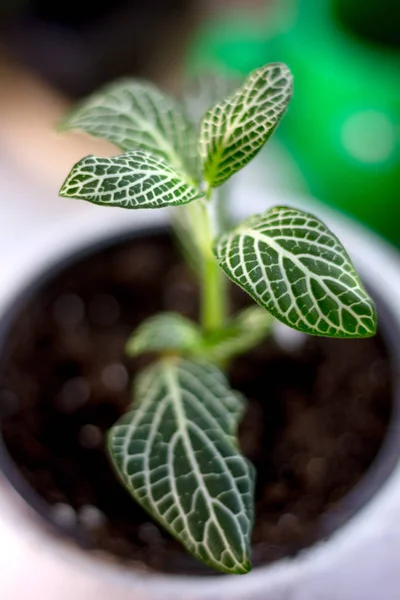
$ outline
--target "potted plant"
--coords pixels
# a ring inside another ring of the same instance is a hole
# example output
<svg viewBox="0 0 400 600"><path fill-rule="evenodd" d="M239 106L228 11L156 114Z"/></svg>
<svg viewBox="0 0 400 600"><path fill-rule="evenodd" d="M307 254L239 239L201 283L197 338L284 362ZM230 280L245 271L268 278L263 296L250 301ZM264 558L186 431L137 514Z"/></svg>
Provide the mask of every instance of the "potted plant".
<svg viewBox="0 0 400 600"><path fill-rule="evenodd" d="M67 265L41 287L41 300L25 308L27 323L16 325L3 345L8 358L7 391L29 399L23 408L28 421L37 408L37 395L42 395L45 412L31 425L41 439L37 447L30 441L31 460L26 463L17 449L19 418L4 419L3 435L14 459L40 494L54 505L52 520L93 546L138 561L147 553L142 562L165 571L203 574L203 566L188 557L174 538L205 565L228 574L244 574L250 570L255 476L249 457L253 457L258 473L256 539L253 555L257 565L293 551L314 541L315 531L301 531L309 513L319 515L361 477L360 466L371 463L385 435L391 404L389 375L380 371L374 383L365 377L371 364L388 365L388 353L382 341L371 338L376 332L376 309L338 238L316 217L295 207L279 206L232 226L227 199L214 192L254 157L276 128L287 107L293 88L288 67L275 63L254 71L237 92L208 110L201 123L198 148L195 131L178 106L150 85L140 82L122 82L109 87L90 98L68 117L62 128L78 128L116 143L125 153L107 159L87 157L74 166L61 189L61 195L100 204L130 208L177 207L176 231L192 274L181 265L168 235L153 230ZM304 334L316 336L299 355L282 357L273 339L266 341L276 319ZM328 481L327 468L344 453L328 448L339 431L343 436L345 460L351 459L354 471L340 482ZM65 423L69 413L81 447L101 454L80 465L80 455L65 457L71 430ZM75 471L81 473L93 471L99 490L75 489ZM317 506L296 503L296 491L303 486L314 491ZM100 370L100 378L109 392L104 402L96 355L119 358ZM105 471L103 434L111 425L107 445L115 473ZM113 494L97 507L86 500L111 485ZM246 408L244 390L252 397L241 432L246 457L238 444L237 431ZM337 366L334 376L343 387L327 394L327 370ZM126 364L134 375L133 405L128 407ZM357 421L360 397L364 399L370 425ZM370 446L367 456L355 448L364 429ZM199 597L215 592L215 585L205 579ZM56 381L43 393L40 386L52 372ZM324 337L365 339L327 344ZM39 462L54 463L56 475L39 468ZM314 427L324 422L324 415L332 421L321 434ZM228 284L228 278L259 304L250 304L246 295ZM121 350L125 343L130 362L121 363ZM38 363L32 366L25 361L33 349ZM343 430L339 427L348 409L351 415ZM97 293L99 282L114 293ZM27 369L23 383L16 367ZM147 514L172 536L165 536ZM127 340L127 325L137 326ZM269 391L276 405L267 406ZM319 368L326 371L317 386ZM92 393L96 397L90 408L87 401ZM284 414L276 399L285 400ZM83 323L86 308L91 324ZM225 590L240 589L229 582ZM252 589L259 573L247 585ZM114 332L103 332L118 323ZM317 455L311 453L316 439ZM129 543L123 539L127 526ZM280 547L271 553L271 543Z"/></svg>

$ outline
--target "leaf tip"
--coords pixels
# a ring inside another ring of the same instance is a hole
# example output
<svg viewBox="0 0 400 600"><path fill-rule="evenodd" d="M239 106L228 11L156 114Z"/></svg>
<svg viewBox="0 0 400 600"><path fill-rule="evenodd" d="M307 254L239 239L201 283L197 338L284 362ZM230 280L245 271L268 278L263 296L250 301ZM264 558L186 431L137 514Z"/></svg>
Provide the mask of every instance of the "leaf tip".
<svg viewBox="0 0 400 600"><path fill-rule="evenodd" d="M244 562L236 567L235 572L236 575L244 575L249 573L252 569L252 564L249 558L247 558Z"/></svg>
<svg viewBox="0 0 400 600"><path fill-rule="evenodd" d="M62 121L56 125L55 129L56 133L60 134L65 132L69 130L68 124L64 120Z"/></svg>
<svg viewBox="0 0 400 600"><path fill-rule="evenodd" d="M361 288L365 294L365 300L363 305L364 313L360 317L360 324L358 328L354 331L353 335L346 336L358 339L362 339L374 337L376 335L378 327L378 316L376 306L374 302L370 296L366 292L364 287L360 284Z"/></svg>
<svg viewBox="0 0 400 600"><path fill-rule="evenodd" d="M75 128L74 119L74 117L75 111L69 111L57 124L55 128L55 129L57 133L63 133L70 130Z"/></svg>
<svg viewBox="0 0 400 600"><path fill-rule="evenodd" d="M74 168L76 167L73 167L68 175L64 181L59 191L59 196L65 198L74 198L78 197L76 195L72 195L71 192L70 188L74 173Z"/></svg>
<svg viewBox="0 0 400 600"><path fill-rule="evenodd" d="M377 334L378 324L378 316L376 306L372 299L370 299L371 317L371 322L370 326L365 325L365 335L361 336L367 338L375 336Z"/></svg>
<svg viewBox="0 0 400 600"><path fill-rule="evenodd" d="M134 358L135 357L140 353L140 349L138 346L137 341L134 335L132 335L127 341L125 345L124 350L125 354L130 358Z"/></svg>
<svg viewBox="0 0 400 600"><path fill-rule="evenodd" d="M67 190L68 181L69 177L67 177L63 183L59 191L59 196L65 198L69 198L69 196Z"/></svg>

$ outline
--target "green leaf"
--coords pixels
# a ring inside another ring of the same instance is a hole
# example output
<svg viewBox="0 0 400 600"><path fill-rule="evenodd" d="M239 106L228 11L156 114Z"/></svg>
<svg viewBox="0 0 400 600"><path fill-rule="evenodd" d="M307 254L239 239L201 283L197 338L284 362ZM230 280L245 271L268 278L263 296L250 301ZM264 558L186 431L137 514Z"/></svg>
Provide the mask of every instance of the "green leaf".
<svg viewBox="0 0 400 600"><path fill-rule="evenodd" d="M267 311L257 306L253 306L245 309L233 318L224 328L209 335L204 341L202 350L203 354L209 361L222 364L235 356L243 354L257 345L265 339L270 332L275 319Z"/></svg>
<svg viewBox="0 0 400 600"><path fill-rule="evenodd" d="M186 172L196 178L199 171L196 132L188 119L185 115L181 106L151 84L132 79L124 79L108 85L98 91L82 102L80 106L69 114L61 126L61 130L79 129L97 137L111 141L124 151L140 149L155 155L164 160L181 172Z"/></svg>
<svg viewBox="0 0 400 600"><path fill-rule="evenodd" d="M249 549L253 515L253 470L250 464L239 452L236 445L236 430L244 408L244 402L240 395L231 391L223 374L211 365L169 358L153 365L137 379L134 408L120 419L110 432L108 448L115 467L125 485L135 499L194 555L207 564L226 573L245 573L250 570Z"/></svg>
<svg viewBox="0 0 400 600"><path fill-rule="evenodd" d="M126 353L130 356L136 356L143 353L153 352L176 353L182 356L199 357L215 364L223 364L233 357L246 352L262 341L271 330L274 320L271 314L256 305L243 310L231 320L221 329L203 336L200 328L197 324L177 313L162 313L149 318L140 325L129 338L126 347Z"/></svg>
<svg viewBox="0 0 400 600"><path fill-rule="evenodd" d="M292 76L288 67L280 63L271 63L251 73L242 87L232 96L210 109L204 116L201 127L199 143L199 151L203 161L204 176L212 187L220 186L232 175L247 164L257 153L272 134L286 110L292 94Z"/></svg>
<svg viewBox="0 0 400 600"><path fill-rule="evenodd" d="M60 191L60 196L86 200L95 204L133 209L146 208L158 208L185 204L200 198L200 192L164 161L145 152L137 150L110 158L101 158L89 156L78 162L72 169Z"/></svg>
<svg viewBox="0 0 400 600"><path fill-rule="evenodd" d="M263 214L252 217L243 223L235 230L221 237L217 243L214 252L222 268L231 279L250 294L256 301L278 319L293 328L310 334L334 337L369 337L376 332L376 315L375 306L362 285L348 255L338 239L324 224L311 214L287 207L276 207Z"/></svg>
<svg viewBox="0 0 400 600"><path fill-rule="evenodd" d="M126 346L126 353L131 356L135 356L147 352L177 351L181 352L189 352L197 347L201 345L202 338L200 329L194 322L176 313L162 313L149 318L145 321L137 328L129 339Z"/></svg>

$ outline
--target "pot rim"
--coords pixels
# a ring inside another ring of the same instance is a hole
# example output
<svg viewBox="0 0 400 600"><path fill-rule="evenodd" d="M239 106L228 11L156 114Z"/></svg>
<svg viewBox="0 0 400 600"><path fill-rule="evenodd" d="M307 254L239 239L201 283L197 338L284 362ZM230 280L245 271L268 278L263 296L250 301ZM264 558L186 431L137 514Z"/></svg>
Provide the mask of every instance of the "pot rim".
<svg viewBox="0 0 400 600"><path fill-rule="evenodd" d="M268 590L281 580L287 578L289 570L293 577L300 569L318 561L322 564L333 549L339 550L357 534L358 525L364 526L367 513L379 513L379 506L384 500L386 489L389 485L389 480L395 476L400 479L400 472L396 468L398 452L389 469L386 462L387 472L381 489L370 497L365 507L354 507L355 515L330 537L327 542L318 543L304 550L294 558L287 558L263 567L257 567L245 578L226 576L216 579L200 576L189 576L137 571L132 568L114 564L87 553L44 529L35 509L26 505L20 493L7 487L5 506L8 513L14 520L24 513L31 526L32 533L46 539L47 543L68 561L79 562L79 566L98 574L100 569L105 578L124 585L146 585L147 588L165 592L165 586L174 588L201 585L204 591L215 591L215 582L219 581L219 591L248 591L251 578L253 586L262 582L262 589L267 592L265 579L269 580ZM360 226L328 209L317 206L317 210L347 245L358 267L363 273L367 285L384 292L388 286L393 293L377 293L385 298L384 303L395 322L400 324L400 302L396 302L396 296L400 301L400 265L397 257L390 246ZM25 272L23 279L28 279L28 285L22 285L19 280L12 293L0 306L2 324L5 316L15 315L19 308L19 301L9 301L16 296L15 290L20 289L19 299L27 290L31 293L67 265L117 241L129 238L139 229L143 233L162 229L160 225L167 223L164 219L145 218L137 219L137 228L125 218L121 219L118 215L107 227L99 226L89 239L71 235L66 243L59 245L56 255L44 261L44 267L39 267L43 260L36 262L36 271L41 273L40 278L27 277ZM377 487L376 478L377 463L382 459L381 455L393 446L390 438L398 428L393 425L400 417L400 403L395 403L390 426L383 445L373 463L362 479L345 498L354 504L360 484ZM386 326L383 333L393 354L393 370L397 374L400 361L400 351L395 328ZM310 207L310 201L290 198L286 201L291 205L304 208L304 204ZM0 464L4 457L4 448L0 448ZM73 251L73 247L78 247L78 254ZM44 254L39 251L37 255L43 258ZM381 267L384 263L385 273Z"/></svg>

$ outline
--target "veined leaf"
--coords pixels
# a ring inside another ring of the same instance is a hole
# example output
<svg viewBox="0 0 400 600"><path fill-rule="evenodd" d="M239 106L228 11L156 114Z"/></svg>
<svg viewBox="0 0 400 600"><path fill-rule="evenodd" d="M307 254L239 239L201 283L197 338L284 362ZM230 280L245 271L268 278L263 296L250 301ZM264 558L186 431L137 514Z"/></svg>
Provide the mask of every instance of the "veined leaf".
<svg viewBox="0 0 400 600"><path fill-rule="evenodd" d="M293 328L310 334L335 337L367 337L373 335L376 329L376 313L374 305L363 287L347 253L334 234L314 216L292 208L276 207L263 214L252 217L243 223L235 230L221 237L213 251L227 275L250 294L256 301L278 319Z"/></svg>
<svg viewBox="0 0 400 600"><path fill-rule="evenodd" d="M185 352L192 350L200 345L202 340L201 332L198 326L192 321L176 313L171 312L158 314L144 321L136 330L129 339L126 346L126 351L128 355L133 356L146 352L174 351Z"/></svg>
<svg viewBox="0 0 400 600"><path fill-rule="evenodd" d="M288 67L280 63L272 63L253 72L238 91L226 100L216 105L205 114L201 127L199 143L199 151L203 161L204 175L209 184L214 187L221 185L232 175L247 164L257 153L272 134L286 110L292 94L292 76Z"/></svg>
<svg viewBox="0 0 400 600"><path fill-rule="evenodd" d="M243 310L237 315L220 331L213 332L213 334L204 340L202 351L205 358L212 362L219 363L223 363L235 356L243 354L254 347L266 338L270 332L275 319L272 315L259 306L253 306Z"/></svg>
<svg viewBox="0 0 400 600"><path fill-rule="evenodd" d="M164 161L143 151L137 150L110 158L101 158L89 156L78 162L72 169L60 191L61 196L86 200L99 205L114 206L133 209L138 208L156 208L186 204L200 197L200 191Z"/></svg>
<svg viewBox="0 0 400 600"><path fill-rule="evenodd" d="M170 358L153 365L139 377L136 386L134 408L118 421L109 434L109 451L118 473L133 497L195 556L210 566L227 573L245 573L250 569L249 548L253 516L253 470L249 462L240 454L236 444L236 430L245 405L242 398L230 389L223 374L211 365Z"/></svg>
<svg viewBox="0 0 400 600"><path fill-rule="evenodd" d="M132 79L124 79L106 86L83 101L79 107L71 112L61 126L61 130L79 129L97 137L106 139L114 143L123 151L141 149L161 158L180 171L190 173L195 179L199 171L196 134L189 120L185 115L181 106L150 83Z"/></svg>

